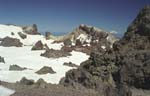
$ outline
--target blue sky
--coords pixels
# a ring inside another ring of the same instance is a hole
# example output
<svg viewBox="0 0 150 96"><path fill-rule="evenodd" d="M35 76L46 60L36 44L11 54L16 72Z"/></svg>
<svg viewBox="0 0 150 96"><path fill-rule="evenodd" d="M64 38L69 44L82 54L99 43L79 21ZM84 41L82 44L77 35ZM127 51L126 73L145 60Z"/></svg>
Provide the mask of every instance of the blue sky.
<svg viewBox="0 0 150 96"><path fill-rule="evenodd" d="M45 31L58 32L71 32L73 29L81 24L86 24L98 27L108 31L114 30L120 33L121 33L125 32L127 27L133 20L136 16L140 9L146 5L150 5L150 0L0 0L0 23L3 24L7 24L26 25L30 25L34 23L38 25L39 30L43 32Z"/></svg>

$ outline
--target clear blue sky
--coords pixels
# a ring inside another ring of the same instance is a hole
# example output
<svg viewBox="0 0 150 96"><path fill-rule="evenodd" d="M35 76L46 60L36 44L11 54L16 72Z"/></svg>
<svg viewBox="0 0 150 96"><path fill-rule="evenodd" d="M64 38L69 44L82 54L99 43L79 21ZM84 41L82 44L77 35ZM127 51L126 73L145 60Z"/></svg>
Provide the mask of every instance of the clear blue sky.
<svg viewBox="0 0 150 96"><path fill-rule="evenodd" d="M140 9L146 5L150 5L150 0L0 0L0 23L3 24L7 24L9 23L19 25L30 25L34 23L37 24L40 31L62 32L69 32L73 30L76 27L81 24L86 24L98 27L109 31L113 30L117 31L121 33L125 32L127 27L133 20L136 16Z"/></svg>

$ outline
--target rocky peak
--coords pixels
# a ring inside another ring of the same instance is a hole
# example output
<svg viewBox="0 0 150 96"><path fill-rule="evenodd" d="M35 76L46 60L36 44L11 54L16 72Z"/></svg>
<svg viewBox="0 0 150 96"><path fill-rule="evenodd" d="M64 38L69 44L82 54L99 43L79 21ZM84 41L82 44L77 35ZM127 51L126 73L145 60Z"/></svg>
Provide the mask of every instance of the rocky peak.
<svg viewBox="0 0 150 96"><path fill-rule="evenodd" d="M76 43L76 41L79 41L83 44L88 44L86 43L90 44L94 44L98 42L100 42L104 40L112 44L117 40L118 40L114 35L109 32L107 32L103 30L96 27L91 26L83 24L82 24L78 27L72 32L68 35L73 43Z"/></svg>
<svg viewBox="0 0 150 96"><path fill-rule="evenodd" d="M149 28L150 20L149 16L150 10L149 12L150 7L145 7L140 12L136 18L129 27L127 32L126 32L124 37L120 40L114 43L113 48L111 49L106 49L105 53L103 54L102 55L100 51L96 51L91 54L89 60L82 63L77 69L71 70L67 72L65 78L63 78L60 82L60 84L62 84L66 86L72 86L76 88L83 86L87 88L91 88L94 89L104 96L148 96L150 95L145 92L146 91L150 92L150 70L149 72L150 66L150 41L149 36L150 38L149 32L150 26ZM143 93L138 92L142 89Z"/></svg>
<svg viewBox="0 0 150 96"><path fill-rule="evenodd" d="M38 31L37 25L35 24L31 25L33 26L25 26L22 28L24 32L28 34L35 35L40 34Z"/></svg>
<svg viewBox="0 0 150 96"><path fill-rule="evenodd" d="M130 25L128 28L126 33L124 37L128 39L130 39L136 35L145 36L150 36L150 6L147 6L142 9L134 20Z"/></svg>
<svg viewBox="0 0 150 96"><path fill-rule="evenodd" d="M150 6L147 6L142 9L134 20L129 26L126 33L125 34L123 38L124 39L122 39L118 42L114 44L114 48L116 51L116 48L120 50L150 50Z"/></svg>

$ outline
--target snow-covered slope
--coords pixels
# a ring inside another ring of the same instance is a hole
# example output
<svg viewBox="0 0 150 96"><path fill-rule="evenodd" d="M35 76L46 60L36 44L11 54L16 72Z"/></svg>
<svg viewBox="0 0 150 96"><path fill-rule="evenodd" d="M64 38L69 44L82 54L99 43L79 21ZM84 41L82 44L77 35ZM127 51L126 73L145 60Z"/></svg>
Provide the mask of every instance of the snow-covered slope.
<svg viewBox="0 0 150 96"><path fill-rule="evenodd" d="M14 82L18 81L23 77L25 76L26 77L29 79L38 80L39 78L43 78L46 81L50 83L58 83L60 79L64 76L67 71L71 69L71 67L64 66L63 63L66 62L70 62L74 63L78 65L82 62L88 59L89 57L89 56L83 53L79 52L74 52L76 51L71 52L72 56L64 57L55 59L51 59L39 56L44 51L30 51L31 47L30 46L26 46L24 47L20 47L18 48L14 47L8 48L10 47L0 47L0 56L3 56L5 59L5 64L1 63L0 64L0 80L10 82ZM53 74L39 75L35 73L35 72L42 68L44 66L49 66L53 68L56 73L57 74ZM9 71L9 66L14 64L19 65L19 66L28 68L28 70L20 71ZM5 51L6 50L8 51Z"/></svg>
<svg viewBox="0 0 150 96"><path fill-rule="evenodd" d="M39 80L37 79L42 78L46 81L50 83L58 83L59 81L65 74L68 70L72 69L71 67L65 66L62 64L65 62L70 62L74 63L78 65L89 58L89 56L81 52L72 51L71 54L71 56L54 59L50 58L46 58L39 55L44 52L44 50L36 51L31 51L31 50L33 46L37 41L41 40L43 44L47 44L50 49L52 48L53 49L60 50L63 45L63 43L54 43L53 44L54 40L46 40L44 36L42 35L33 35L27 34L23 31L22 27L17 26L13 25L2 25L1 23L0 28L0 37L1 39L8 36L8 37L15 38L19 39L23 44L23 46L21 47L6 47L0 46L0 56L4 57L5 61L5 63L0 63L0 80L8 82L14 82L19 81L22 77L26 77L28 79ZM57 74L53 74L39 75L35 73L37 71L43 67L46 66L52 67L52 68L56 73ZM9 71L10 64L11 65L18 65L21 67L25 67L29 69L22 71ZM20 32L26 35L26 38L24 39L21 38L18 34L18 32Z"/></svg>
<svg viewBox="0 0 150 96"><path fill-rule="evenodd" d="M50 47L48 48L57 49L62 49L60 48L64 45L61 43L57 43L53 44L51 43L55 40L46 40L45 36L41 35L32 35L25 33L22 27L13 25L4 25L0 24L0 38L4 38L8 36L9 37L19 39L21 43L23 43L24 46L30 46L34 45L37 41L41 40L43 44L46 44ZM24 39L21 38L18 33L20 32L21 32L21 33L26 35L27 37Z"/></svg>
<svg viewBox="0 0 150 96"><path fill-rule="evenodd" d="M3 38L7 36L15 38L20 38L18 34L18 32L23 32L22 28L17 26L11 25L4 25L0 24L0 38ZM14 33L14 35L11 34Z"/></svg>

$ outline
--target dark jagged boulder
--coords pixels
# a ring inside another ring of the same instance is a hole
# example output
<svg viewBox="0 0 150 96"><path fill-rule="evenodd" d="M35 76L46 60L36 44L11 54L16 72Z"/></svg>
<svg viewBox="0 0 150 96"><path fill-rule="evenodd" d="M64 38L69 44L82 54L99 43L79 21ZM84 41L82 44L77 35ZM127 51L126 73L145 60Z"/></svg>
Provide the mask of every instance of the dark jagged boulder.
<svg viewBox="0 0 150 96"><path fill-rule="evenodd" d="M34 46L33 46L31 50L43 50L44 48L43 43L41 41L37 41L39 42L36 42Z"/></svg>
<svg viewBox="0 0 150 96"><path fill-rule="evenodd" d="M38 71L36 73L41 75L42 74L47 74L48 73L53 74L57 73L50 67L45 66Z"/></svg>
<svg viewBox="0 0 150 96"><path fill-rule="evenodd" d="M146 49L150 50L150 6L147 6L143 8L139 13L135 19L130 25L127 30L127 31L124 36L121 40L114 44L114 48L116 48L116 50L127 50L125 51L130 50L148 50Z"/></svg>
<svg viewBox="0 0 150 96"><path fill-rule="evenodd" d="M37 81L35 84L38 88L46 88L47 82L46 82L42 79L41 78L38 80Z"/></svg>
<svg viewBox="0 0 150 96"><path fill-rule="evenodd" d="M79 66L71 62L67 63L66 61L63 65L71 67L77 67Z"/></svg>
<svg viewBox="0 0 150 96"><path fill-rule="evenodd" d="M0 63L5 63L4 57L1 57L0 55Z"/></svg>
<svg viewBox="0 0 150 96"><path fill-rule="evenodd" d="M27 69L28 68L23 68L17 65L10 65L9 70L12 71L22 71Z"/></svg>
<svg viewBox="0 0 150 96"><path fill-rule="evenodd" d="M27 38L27 35L23 34L22 32L18 32L18 35L23 39Z"/></svg>
<svg viewBox="0 0 150 96"><path fill-rule="evenodd" d="M115 85L112 77L111 72L115 71L115 66L114 68L111 62L105 62L103 61L107 58L101 57L99 57L98 54L93 54L93 58L92 56L88 61L82 63L78 69L74 69L69 71L66 73L66 77L61 80L60 83L61 84L63 84L65 86L73 86L75 88L79 89L83 87L94 89L99 92L99 93L104 95L104 94L108 93L106 91L110 90L113 92L110 94L105 96L116 96L116 94ZM102 61L102 63L99 62ZM99 58L94 58L97 57ZM111 60L111 57L110 58ZM108 88L110 89L107 89Z"/></svg>
<svg viewBox="0 0 150 96"><path fill-rule="evenodd" d="M72 55L68 52L63 50L57 50L49 49L47 50L43 53L40 55L48 58L53 58L66 57Z"/></svg>
<svg viewBox="0 0 150 96"><path fill-rule="evenodd" d="M42 50L49 49L47 45L46 44L44 45L41 40L39 41L37 41L34 46L33 46L31 50Z"/></svg>
<svg viewBox="0 0 150 96"><path fill-rule="evenodd" d="M23 44L21 43L19 39L8 37L4 37L6 38L3 38L0 44L0 46L10 47L13 46L18 47L22 47Z"/></svg>
<svg viewBox="0 0 150 96"><path fill-rule="evenodd" d="M20 84L27 85L33 85L34 84L34 80L28 80L27 78L23 77L19 82Z"/></svg>

